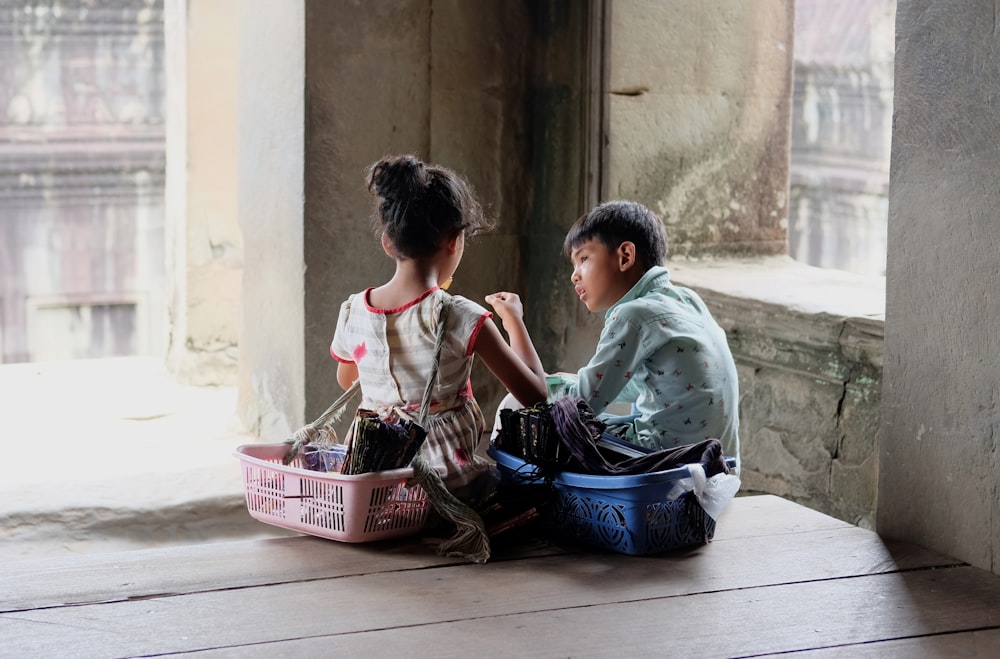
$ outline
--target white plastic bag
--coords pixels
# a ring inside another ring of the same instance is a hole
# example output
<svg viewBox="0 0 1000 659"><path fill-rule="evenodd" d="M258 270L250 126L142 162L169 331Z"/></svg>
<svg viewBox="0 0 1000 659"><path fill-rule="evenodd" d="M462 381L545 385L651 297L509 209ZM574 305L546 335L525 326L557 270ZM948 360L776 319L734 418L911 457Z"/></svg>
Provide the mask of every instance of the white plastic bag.
<svg viewBox="0 0 1000 659"><path fill-rule="evenodd" d="M735 496L741 484L739 477L732 473L728 474L720 473L708 479L703 468L698 462L686 465L690 473L690 477L677 480L667 496L667 500L673 500L688 492L693 492L700 505L713 520L717 520Z"/></svg>

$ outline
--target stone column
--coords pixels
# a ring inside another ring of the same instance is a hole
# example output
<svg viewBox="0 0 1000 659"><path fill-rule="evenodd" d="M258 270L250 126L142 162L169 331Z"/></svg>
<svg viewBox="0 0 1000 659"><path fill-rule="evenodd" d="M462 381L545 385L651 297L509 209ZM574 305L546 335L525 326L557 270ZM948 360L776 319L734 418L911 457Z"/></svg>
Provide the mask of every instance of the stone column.
<svg viewBox="0 0 1000 659"><path fill-rule="evenodd" d="M1000 278L1000 190L995 179L1000 168L1000 134L997 130L996 102L1000 79L997 6L993 1L979 0L956 4L929 0L899 0L897 7L894 121L889 198L887 296L877 529L882 534L935 549L977 566L1000 574L1000 347L998 282Z"/></svg>
<svg viewBox="0 0 1000 659"><path fill-rule="evenodd" d="M243 254L237 211L237 37L232 20L239 4L236 0L165 0L167 103L166 239L169 325L168 366L181 379L196 385L234 384L237 370L237 346Z"/></svg>
<svg viewBox="0 0 1000 659"><path fill-rule="evenodd" d="M409 153L455 170L470 180L486 210L497 222L497 233L470 241L451 291L482 303L484 294L500 289L517 289L519 266L516 245L530 186L525 105L526 71L530 65L530 21L523 7L498 0L470 3L459 0L414 0L352 4L307 0L305 34L305 214L304 219L305 289L305 365L307 417L318 416L340 393L329 348L342 300L352 293L386 282L395 266L382 252L371 219L373 200L365 188L365 167L386 154ZM501 395L494 377L478 366L473 376L473 388L484 409Z"/></svg>
<svg viewBox="0 0 1000 659"><path fill-rule="evenodd" d="M617 0L605 3L603 47L591 37L591 48L604 47L604 161L600 187L601 199L630 199L643 203L661 215L667 227L671 258L690 257L786 254L788 179L794 0L703 0ZM546 348L547 354L560 356L555 367L576 370L590 355L604 320L587 313L574 298L565 298L551 312L550 326L563 330ZM568 289L569 266L561 262L555 282ZM563 232L576 217L563 218Z"/></svg>
<svg viewBox="0 0 1000 659"><path fill-rule="evenodd" d="M247 267L243 269L239 372L239 412L251 431L266 439L277 442L305 423L305 333L304 278L306 270L304 239L304 171L305 3L282 0L263 0L241 4L230 14L227 29L239 31L238 114L239 221Z"/></svg>
<svg viewBox="0 0 1000 659"><path fill-rule="evenodd" d="M794 5L792 0L702 0L630 0L610 2L608 153L605 199L628 198L643 202L663 216L669 234L671 255L786 254L786 241L790 111Z"/></svg>

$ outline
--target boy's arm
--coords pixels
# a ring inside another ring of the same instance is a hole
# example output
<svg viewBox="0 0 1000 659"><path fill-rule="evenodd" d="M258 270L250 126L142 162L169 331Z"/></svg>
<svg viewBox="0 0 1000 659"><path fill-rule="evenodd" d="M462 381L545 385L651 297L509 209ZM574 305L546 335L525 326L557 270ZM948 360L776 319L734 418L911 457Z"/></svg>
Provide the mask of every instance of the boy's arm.
<svg viewBox="0 0 1000 659"><path fill-rule="evenodd" d="M643 357L649 352L642 339L641 324L636 328L622 318L614 318L607 321L594 355L588 364L579 371L573 393L586 400L596 413L602 413L611 403L622 401L632 402L638 385L632 382L632 378Z"/></svg>

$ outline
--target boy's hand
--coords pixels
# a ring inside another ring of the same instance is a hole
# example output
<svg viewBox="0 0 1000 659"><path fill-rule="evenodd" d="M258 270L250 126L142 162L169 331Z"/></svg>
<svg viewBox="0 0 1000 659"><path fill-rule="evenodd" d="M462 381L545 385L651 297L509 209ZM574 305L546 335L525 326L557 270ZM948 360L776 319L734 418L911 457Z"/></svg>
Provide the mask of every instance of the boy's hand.
<svg viewBox="0 0 1000 659"><path fill-rule="evenodd" d="M522 304L518 295L510 292L498 292L486 296L485 299L487 303L491 305L498 316L506 323L509 321L519 321L523 320L523 309Z"/></svg>

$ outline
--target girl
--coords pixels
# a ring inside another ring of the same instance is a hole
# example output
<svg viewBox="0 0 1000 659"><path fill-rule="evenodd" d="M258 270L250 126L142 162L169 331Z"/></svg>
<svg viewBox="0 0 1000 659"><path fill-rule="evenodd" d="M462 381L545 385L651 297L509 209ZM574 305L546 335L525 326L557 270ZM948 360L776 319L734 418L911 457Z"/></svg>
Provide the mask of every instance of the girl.
<svg viewBox="0 0 1000 659"><path fill-rule="evenodd" d="M337 382L346 389L360 377L363 407L377 412L384 420L416 419L431 370L440 309L448 295L445 291L463 256L465 238L488 226L469 185L452 170L424 163L410 155L386 157L369 167L367 186L375 198L375 216L385 253L396 261L395 273L389 281L349 297L342 305L330 352L338 362ZM510 338L509 346L489 317L493 315L479 304L454 295L441 350L439 372L433 389L422 455L431 465L445 468L444 484L462 500L472 495L467 486L490 465L475 453L484 429L484 418L472 393L469 378L475 354L525 407L546 400L545 374L525 328L520 300L513 293L496 293L485 298L489 304L495 304Z"/></svg>

